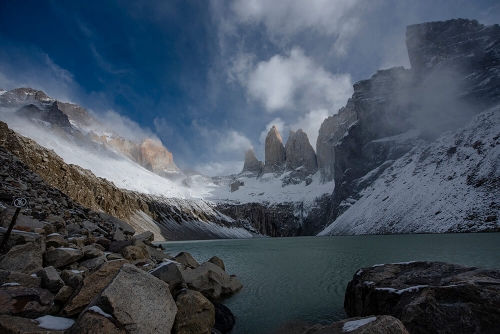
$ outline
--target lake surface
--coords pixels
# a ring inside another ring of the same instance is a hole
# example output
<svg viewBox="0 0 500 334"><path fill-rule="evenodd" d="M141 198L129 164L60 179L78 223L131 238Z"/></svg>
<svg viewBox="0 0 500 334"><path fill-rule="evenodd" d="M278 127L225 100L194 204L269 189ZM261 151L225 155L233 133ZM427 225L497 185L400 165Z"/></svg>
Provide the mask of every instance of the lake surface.
<svg viewBox="0 0 500 334"><path fill-rule="evenodd" d="M420 260L431 261L441 261L466 265L494 268L500 268L500 233L488 234L448 234L323 237L272 238L178 242L163 243L167 253L174 256L181 251L188 251L200 264L217 254L225 263L228 274L236 274L245 287L238 293L222 302L232 310L236 318L236 325L232 332L236 334L253 333L272 333L287 321L300 320L313 324L318 323L326 324L346 318L343 306L344 295L347 284L359 268L371 266L375 264Z"/></svg>

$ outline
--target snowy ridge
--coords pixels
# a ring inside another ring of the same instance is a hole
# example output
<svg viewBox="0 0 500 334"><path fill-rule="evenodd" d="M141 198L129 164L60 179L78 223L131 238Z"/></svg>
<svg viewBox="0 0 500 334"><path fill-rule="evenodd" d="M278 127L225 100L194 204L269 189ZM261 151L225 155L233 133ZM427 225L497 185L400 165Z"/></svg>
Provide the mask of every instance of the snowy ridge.
<svg viewBox="0 0 500 334"><path fill-rule="evenodd" d="M478 114L464 127L454 132L445 133L431 144L418 146L401 158L397 160L370 186L361 192L361 197L358 201L353 200L349 208L319 235L389 234L396 233L430 233L491 231L500 228L500 206L498 199L500 184L500 105Z"/></svg>

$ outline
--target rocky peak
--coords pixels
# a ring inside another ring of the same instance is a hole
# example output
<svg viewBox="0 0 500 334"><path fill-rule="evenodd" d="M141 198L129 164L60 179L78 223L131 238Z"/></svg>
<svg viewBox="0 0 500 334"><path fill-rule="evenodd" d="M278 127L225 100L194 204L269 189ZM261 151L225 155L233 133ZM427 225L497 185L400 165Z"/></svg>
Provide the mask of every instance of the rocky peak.
<svg viewBox="0 0 500 334"><path fill-rule="evenodd" d="M305 169L308 173L312 174L316 173L318 167L316 154L309 141L307 134L300 129L296 131L291 131L285 147L286 159L286 171L292 171L301 167Z"/></svg>
<svg viewBox="0 0 500 334"><path fill-rule="evenodd" d="M245 155L245 159L243 168L242 173L246 172L250 172L254 173L259 174L263 171L264 165L265 164L261 161L257 160L253 148L250 148L246 150Z"/></svg>
<svg viewBox="0 0 500 334"><path fill-rule="evenodd" d="M57 106L63 113L67 115L71 123L81 127L82 126L86 127L94 125L97 123L97 120L92 116L83 108L77 105L72 103L68 103L57 101Z"/></svg>
<svg viewBox="0 0 500 334"><path fill-rule="evenodd" d="M273 125L266 137L265 144L265 161L264 172L274 172L281 171L285 163L286 155L284 145L283 145L281 136L276 127Z"/></svg>
<svg viewBox="0 0 500 334"><path fill-rule="evenodd" d="M42 91L37 90L30 88L17 88L10 91L4 93L0 95L0 104L6 107L19 107L23 106L27 104L48 104L54 102L55 100L48 96Z"/></svg>
<svg viewBox="0 0 500 334"><path fill-rule="evenodd" d="M167 150L160 142L150 139L144 139L139 146L137 160L142 166L156 173L161 172L167 172L171 171L180 172L173 160L173 154Z"/></svg>

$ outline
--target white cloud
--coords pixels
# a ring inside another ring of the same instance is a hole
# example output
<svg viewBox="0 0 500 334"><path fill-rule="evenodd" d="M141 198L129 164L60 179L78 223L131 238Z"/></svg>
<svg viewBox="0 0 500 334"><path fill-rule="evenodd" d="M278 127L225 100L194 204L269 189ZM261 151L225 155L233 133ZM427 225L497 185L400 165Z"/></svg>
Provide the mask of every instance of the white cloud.
<svg viewBox="0 0 500 334"><path fill-rule="evenodd" d="M309 110L322 108L337 109L344 104L352 93L351 75L345 74L333 75L316 64L299 48L294 48L286 55L275 55L267 61L263 61L252 67L249 63L251 58L247 55L240 55L233 63L230 73L230 79L238 78L241 83L245 86L250 97L263 103L267 111L272 112L283 109L298 110Z"/></svg>
<svg viewBox="0 0 500 334"><path fill-rule="evenodd" d="M161 117L162 118L158 117L154 119L154 122L155 132L162 137L166 138L170 138L174 135L175 131L174 127L171 126L165 118Z"/></svg>
<svg viewBox="0 0 500 334"><path fill-rule="evenodd" d="M106 112L98 114L98 118L103 122L105 126L124 138L134 141L140 141L147 138L153 139L161 142L159 138L148 128L144 128L134 121L127 117L121 115L113 110L107 110Z"/></svg>
<svg viewBox="0 0 500 334"><path fill-rule="evenodd" d="M310 143L314 150L316 150L316 143L320 127L322 123L327 117L331 115L328 110L324 109L320 109L311 111L298 119L296 123L290 125L289 128L295 131L301 128L308 136Z"/></svg>
<svg viewBox="0 0 500 334"><path fill-rule="evenodd" d="M232 10L236 17L238 23L256 25L262 24L266 27L266 31L271 39L282 38L286 39L301 32L312 30L320 34L330 36L337 36L342 41L337 44L341 49L345 50L347 46L348 38L352 37L359 25L357 21L356 16L359 11L359 4L365 1L360 0L310 0L306 1L300 0L277 1L261 0L235 0L231 6Z"/></svg>
<svg viewBox="0 0 500 334"><path fill-rule="evenodd" d="M237 132L233 130L230 130L218 138L218 142L216 146L216 151L220 153L239 153L243 154L247 148L252 147L250 140L242 134Z"/></svg>
<svg viewBox="0 0 500 334"><path fill-rule="evenodd" d="M202 174L210 176L225 176L239 173L243 170L244 161L225 161L221 162L213 162L202 164L197 165L193 168Z"/></svg>

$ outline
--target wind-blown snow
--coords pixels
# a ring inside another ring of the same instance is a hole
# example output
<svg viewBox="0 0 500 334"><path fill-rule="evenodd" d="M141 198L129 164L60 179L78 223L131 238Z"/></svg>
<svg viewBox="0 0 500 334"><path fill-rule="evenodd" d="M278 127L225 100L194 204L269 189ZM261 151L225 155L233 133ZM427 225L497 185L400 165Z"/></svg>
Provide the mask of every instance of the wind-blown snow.
<svg viewBox="0 0 500 334"><path fill-rule="evenodd" d="M345 332L350 332L355 330L363 326L376 320L378 318L374 317L370 317L370 318L361 319L359 320L349 321L344 324L342 331Z"/></svg>
<svg viewBox="0 0 500 334"><path fill-rule="evenodd" d="M69 328L73 325L75 321L71 319L46 315L47 316L40 317L36 319L39 323L38 326L39 327L50 330L65 330Z"/></svg>
<svg viewBox="0 0 500 334"><path fill-rule="evenodd" d="M491 204L498 202L498 180L500 180L500 105L478 114L464 127L454 132L445 133L431 144L421 144L401 158L397 160L370 186L361 193L362 197L350 204L349 208L318 235L386 234L397 233L438 233L466 231L470 232L500 229L500 206Z"/></svg>

